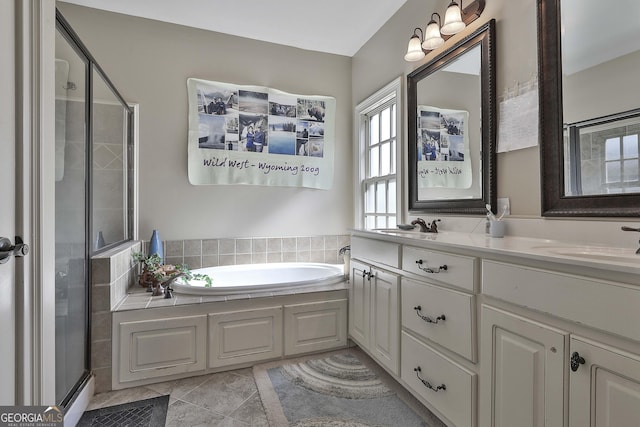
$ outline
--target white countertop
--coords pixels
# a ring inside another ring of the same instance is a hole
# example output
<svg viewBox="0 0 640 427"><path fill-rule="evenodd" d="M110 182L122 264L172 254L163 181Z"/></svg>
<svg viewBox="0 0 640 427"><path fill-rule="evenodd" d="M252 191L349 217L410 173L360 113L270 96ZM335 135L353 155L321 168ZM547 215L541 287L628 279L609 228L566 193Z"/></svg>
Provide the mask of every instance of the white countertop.
<svg viewBox="0 0 640 427"><path fill-rule="evenodd" d="M512 236L506 236L502 238L493 238L487 234L444 231L436 233L426 233L415 231L389 230L362 230L354 229L352 235L391 241L411 245L444 250L467 250L478 251L494 259L500 255L517 257L546 263L551 262L567 266L603 270L627 275L625 281L640 285L640 254L636 254L636 248L623 248L607 246L598 246L584 245L554 240Z"/></svg>

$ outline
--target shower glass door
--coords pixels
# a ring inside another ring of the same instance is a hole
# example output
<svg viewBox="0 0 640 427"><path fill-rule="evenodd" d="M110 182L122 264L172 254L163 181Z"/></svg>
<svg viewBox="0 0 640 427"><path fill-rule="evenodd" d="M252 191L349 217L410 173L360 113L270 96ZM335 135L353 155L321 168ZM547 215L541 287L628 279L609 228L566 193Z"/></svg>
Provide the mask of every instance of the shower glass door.
<svg viewBox="0 0 640 427"><path fill-rule="evenodd" d="M55 212L56 290L55 352L56 368L56 403L65 406L86 378L89 372L88 345L89 280L88 276L89 242L87 209L89 181L87 144L88 138L87 128L88 106L86 96L89 61L69 38L64 29L58 24L56 35L56 98L55 102L56 120L55 134L56 154Z"/></svg>

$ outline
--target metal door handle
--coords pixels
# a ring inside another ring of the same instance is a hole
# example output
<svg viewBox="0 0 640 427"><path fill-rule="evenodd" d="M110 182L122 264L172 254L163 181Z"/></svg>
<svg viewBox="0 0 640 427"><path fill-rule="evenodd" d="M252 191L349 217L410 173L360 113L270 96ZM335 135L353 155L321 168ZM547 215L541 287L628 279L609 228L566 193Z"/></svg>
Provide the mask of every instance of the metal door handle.
<svg viewBox="0 0 640 427"><path fill-rule="evenodd" d="M29 250L29 246L23 242L19 236L15 236L15 245L12 244L10 239L4 237L0 237L0 264L8 262L11 256L22 257L28 254Z"/></svg>

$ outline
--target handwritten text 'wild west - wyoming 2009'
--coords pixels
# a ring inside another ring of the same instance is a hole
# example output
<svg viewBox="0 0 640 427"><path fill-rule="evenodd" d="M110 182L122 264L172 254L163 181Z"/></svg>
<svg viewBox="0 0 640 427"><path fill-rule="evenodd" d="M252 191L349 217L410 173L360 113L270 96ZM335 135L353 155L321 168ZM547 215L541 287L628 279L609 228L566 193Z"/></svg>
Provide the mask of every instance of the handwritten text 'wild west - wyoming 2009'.
<svg viewBox="0 0 640 427"><path fill-rule="evenodd" d="M242 170L252 168L257 168L265 174L269 174L273 172L285 172L294 176L303 173L310 174L317 177L320 173L320 167L314 166L313 167L302 165L291 165L286 162L283 164L277 164L265 162L260 162L254 163L247 159L243 160L235 160L227 158L212 157L212 158L203 160L205 167L225 168Z"/></svg>

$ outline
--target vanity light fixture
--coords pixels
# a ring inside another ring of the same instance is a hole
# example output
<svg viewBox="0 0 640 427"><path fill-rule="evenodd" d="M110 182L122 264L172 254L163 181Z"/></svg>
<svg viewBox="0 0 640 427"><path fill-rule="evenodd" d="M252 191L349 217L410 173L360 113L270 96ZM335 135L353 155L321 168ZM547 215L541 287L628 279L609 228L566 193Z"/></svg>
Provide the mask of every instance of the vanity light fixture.
<svg viewBox="0 0 640 427"><path fill-rule="evenodd" d="M444 35L452 35L457 33L463 30L467 26L462 20L462 16L461 7L453 0L452 0L447 9L445 13L444 25L442 25L441 32ZM463 0L460 0L461 5Z"/></svg>
<svg viewBox="0 0 640 427"><path fill-rule="evenodd" d="M436 12L431 14L431 19L426 28L425 33L425 38L422 44L422 48L426 50L433 50L443 45L445 40L442 38L440 28L441 24L441 20L440 15ZM438 22L435 22L434 15L438 17Z"/></svg>
<svg viewBox="0 0 640 427"><path fill-rule="evenodd" d="M410 62L422 60L429 51L434 50L442 46L447 38L461 31L469 24L479 17L485 6L485 0L475 0L465 9L462 8L462 0L460 0L460 5L454 0L452 0L449 5L445 13L444 24L442 23L440 15L436 12L432 13L431 18L424 32L419 28L415 28L409 43L407 51L404 57L405 60ZM437 22L433 17L437 16Z"/></svg>
<svg viewBox="0 0 640 427"><path fill-rule="evenodd" d="M423 34L421 28L415 28L413 35L410 40L408 47L407 52L404 57L405 60L411 62L420 60L425 57L425 53L422 48L422 42ZM416 34L419 30L420 35Z"/></svg>

